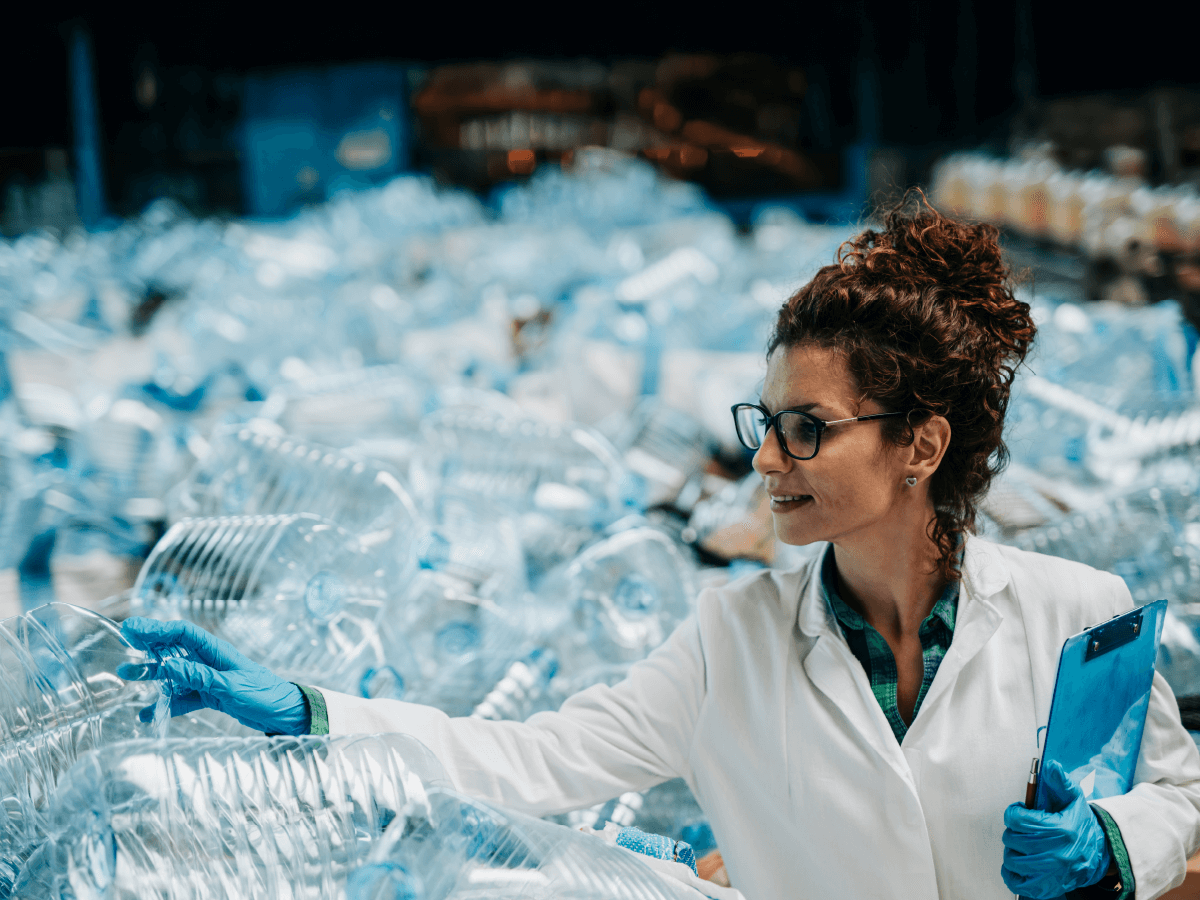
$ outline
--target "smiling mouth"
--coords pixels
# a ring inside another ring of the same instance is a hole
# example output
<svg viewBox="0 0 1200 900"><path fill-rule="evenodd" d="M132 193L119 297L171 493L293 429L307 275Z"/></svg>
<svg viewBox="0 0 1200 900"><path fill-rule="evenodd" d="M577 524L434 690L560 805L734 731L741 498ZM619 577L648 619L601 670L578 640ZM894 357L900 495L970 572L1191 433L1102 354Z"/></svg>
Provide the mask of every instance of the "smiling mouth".
<svg viewBox="0 0 1200 900"><path fill-rule="evenodd" d="M772 511L785 511L796 508L809 502L813 499L811 495L771 495L771 505Z"/></svg>

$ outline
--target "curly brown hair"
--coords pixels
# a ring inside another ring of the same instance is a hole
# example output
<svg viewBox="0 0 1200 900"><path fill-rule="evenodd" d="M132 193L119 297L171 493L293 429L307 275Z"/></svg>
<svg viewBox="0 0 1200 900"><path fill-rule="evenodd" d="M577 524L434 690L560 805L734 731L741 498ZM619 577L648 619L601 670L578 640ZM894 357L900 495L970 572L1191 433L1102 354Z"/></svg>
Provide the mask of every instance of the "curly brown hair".
<svg viewBox="0 0 1200 900"><path fill-rule="evenodd" d="M957 546L964 535L974 529L977 505L1009 459L1002 432L1013 379L1037 332L1028 304L1015 298L994 226L957 221L938 213L918 190L885 216L882 231L869 229L840 247L834 264L823 267L781 307L768 347L768 357L777 347L812 343L841 353L863 399L871 398L890 411L911 411L908 417L883 420L884 439L899 447L914 441L913 427L935 414L945 417L951 425L952 438L930 487L935 513L928 534L940 551L938 570L948 580L959 578Z"/></svg>

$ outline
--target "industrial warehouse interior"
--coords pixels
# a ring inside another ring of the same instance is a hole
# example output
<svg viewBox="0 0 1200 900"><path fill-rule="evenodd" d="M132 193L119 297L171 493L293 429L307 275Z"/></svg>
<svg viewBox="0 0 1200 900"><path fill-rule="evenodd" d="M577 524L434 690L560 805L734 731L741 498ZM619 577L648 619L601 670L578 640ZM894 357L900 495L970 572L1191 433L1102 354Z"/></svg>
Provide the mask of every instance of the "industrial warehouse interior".
<svg viewBox="0 0 1200 900"><path fill-rule="evenodd" d="M867 1L846 6L655 9L632 5L293 10L24 8L13 12L0 159L0 897L66 900L608 898L1200 898L1200 96L1194 11Z"/></svg>

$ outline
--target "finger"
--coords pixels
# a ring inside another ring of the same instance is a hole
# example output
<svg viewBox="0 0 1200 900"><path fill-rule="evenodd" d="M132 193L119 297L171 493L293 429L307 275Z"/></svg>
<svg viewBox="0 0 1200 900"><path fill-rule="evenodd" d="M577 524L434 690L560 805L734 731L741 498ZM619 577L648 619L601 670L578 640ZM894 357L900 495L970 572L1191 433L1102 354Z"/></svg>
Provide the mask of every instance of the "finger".
<svg viewBox="0 0 1200 900"><path fill-rule="evenodd" d="M1010 867L1007 858L1001 870L1002 879L1009 891L1020 896L1031 879L1025 874Z"/></svg>
<svg viewBox="0 0 1200 900"><path fill-rule="evenodd" d="M190 691L198 694L204 705L208 705L220 674L210 666L179 658L173 658L164 661L160 668L164 678L168 681L177 695L184 695Z"/></svg>
<svg viewBox="0 0 1200 900"><path fill-rule="evenodd" d="M132 645L138 649L149 650L160 645L173 642L172 630L168 627L176 623L162 621L147 617L136 616L125 619L121 624L121 634Z"/></svg>
<svg viewBox="0 0 1200 900"><path fill-rule="evenodd" d="M170 704L170 713L172 717L188 714L206 707L198 692L192 691L172 697Z"/></svg>
<svg viewBox="0 0 1200 900"><path fill-rule="evenodd" d="M1068 775L1057 760L1051 760L1042 770L1041 777L1045 786L1049 800L1049 805L1052 812L1059 812L1083 796L1080 789Z"/></svg>
<svg viewBox="0 0 1200 900"><path fill-rule="evenodd" d="M191 622L183 620L162 621L140 617L133 617L122 624L122 631L133 645L152 651L168 647L180 647L191 652L204 663L218 670L223 671L249 664L248 660L231 645L223 641Z"/></svg>
<svg viewBox="0 0 1200 900"><path fill-rule="evenodd" d="M1054 815L1042 810L1026 808L1023 803L1018 802L1009 805L1006 809L1004 815L1004 823L1007 829L1019 832L1031 832L1044 828L1048 823L1048 817Z"/></svg>

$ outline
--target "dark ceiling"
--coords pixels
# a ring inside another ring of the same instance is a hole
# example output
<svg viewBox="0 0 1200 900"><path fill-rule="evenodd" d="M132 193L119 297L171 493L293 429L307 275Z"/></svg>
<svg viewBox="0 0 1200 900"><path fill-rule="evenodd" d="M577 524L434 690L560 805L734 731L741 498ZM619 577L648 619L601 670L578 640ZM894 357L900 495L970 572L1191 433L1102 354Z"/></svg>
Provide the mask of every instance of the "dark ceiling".
<svg viewBox="0 0 1200 900"><path fill-rule="evenodd" d="M860 60L869 59L880 88L880 137L893 142L969 141L984 136L1016 106L1021 79L1038 96L1098 91L1138 91L1161 84L1195 84L1195 21L1182 22L1179 13L1126 11L1120 16L1104 13L1100 4L971 3L967 0L921 3L910 0L774 4L750 2L664 6L650 3L506 3L392 5L379 10L360 4L297 4L268 13L244 3L127 5L33 4L6 14L7 49L0 57L6 91L0 147L66 145L70 137L65 35L71 23L84 23L94 38L101 113L108 134L135 112L133 85L137 69L148 59L157 67L190 67L235 75L255 68L310 65L355 60L394 59L418 62L527 56L608 59L658 56L667 51L761 52L821 73L834 106L852 105Z"/></svg>

